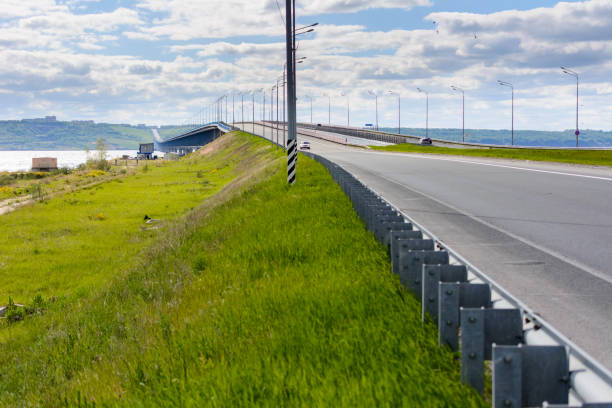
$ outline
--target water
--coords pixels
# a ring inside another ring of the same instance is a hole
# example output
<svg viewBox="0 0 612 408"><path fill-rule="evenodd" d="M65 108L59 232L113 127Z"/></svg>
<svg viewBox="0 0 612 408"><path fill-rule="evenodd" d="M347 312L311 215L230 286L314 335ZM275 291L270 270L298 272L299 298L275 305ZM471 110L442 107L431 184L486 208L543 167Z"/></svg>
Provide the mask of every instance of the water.
<svg viewBox="0 0 612 408"><path fill-rule="evenodd" d="M0 171L30 171L33 157L57 157L58 167L64 167L73 168L81 164L86 162L88 158L93 158L97 152L91 150L88 157L86 150L80 151L0 151ZM124 155L128 155L134 158L137 154L137 150L109 150L107 153L107 159L119 158ZM154 152L159 157L163 157L164 153L158 152Z"/></svg>

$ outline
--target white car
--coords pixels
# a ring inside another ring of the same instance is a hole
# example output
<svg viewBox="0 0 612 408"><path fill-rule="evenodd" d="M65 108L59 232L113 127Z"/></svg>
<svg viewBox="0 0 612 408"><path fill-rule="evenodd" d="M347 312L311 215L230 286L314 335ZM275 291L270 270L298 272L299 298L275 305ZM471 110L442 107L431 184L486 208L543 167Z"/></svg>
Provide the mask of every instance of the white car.
<svg viewBox="0 0 612 408"><path fill-rule="evenodd" d="M307 141L301 141L299 145L299 149L303 150L306 149L310 150L310 143Z"/></svg>

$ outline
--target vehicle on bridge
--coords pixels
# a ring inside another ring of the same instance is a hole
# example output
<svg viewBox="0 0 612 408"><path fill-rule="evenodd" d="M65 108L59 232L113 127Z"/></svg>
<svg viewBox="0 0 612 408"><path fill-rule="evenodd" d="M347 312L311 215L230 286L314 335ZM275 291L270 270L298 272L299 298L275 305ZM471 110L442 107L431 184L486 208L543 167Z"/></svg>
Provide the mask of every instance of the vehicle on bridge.
<svg viewBox="0 0 612 408"><path fill-rule="evenodd" d="M419 144L422 145L432 145L432 139L427 137L426 138L422 138L419 140Z"/></svg>
<svg viewBox="0 0 612 408"><path fill-rule="evenodd" d="M307 141L302 141L301 143L300 141L299 149L303 150L307 149L310 150L310 143Z"/></svg>

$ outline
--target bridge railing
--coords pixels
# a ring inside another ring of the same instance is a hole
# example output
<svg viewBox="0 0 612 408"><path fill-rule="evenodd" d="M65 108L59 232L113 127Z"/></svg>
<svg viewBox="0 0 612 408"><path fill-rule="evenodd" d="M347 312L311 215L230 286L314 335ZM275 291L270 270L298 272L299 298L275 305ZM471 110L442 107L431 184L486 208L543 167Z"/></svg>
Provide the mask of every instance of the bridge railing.
<svg viewBox="0 0 612 408"><path fill-rule="evenodd" d="M334 133L366 139L395 144L414 142L418 141L419 137L409 136L402 136L390 134L382 132L374 131L368 129L352 128L333 125L316 124L308 123L297 123L298 127Z"/></svg>

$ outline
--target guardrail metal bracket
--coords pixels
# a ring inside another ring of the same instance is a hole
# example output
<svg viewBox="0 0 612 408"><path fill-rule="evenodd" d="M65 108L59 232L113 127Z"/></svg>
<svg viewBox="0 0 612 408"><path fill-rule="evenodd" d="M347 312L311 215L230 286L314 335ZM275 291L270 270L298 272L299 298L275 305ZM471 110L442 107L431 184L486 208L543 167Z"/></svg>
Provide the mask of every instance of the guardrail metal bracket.
<svg viewBox="0 0 612 408"><path fill-rule="evenodd" d="M555 404L567 404L569 392L569 362L565 346L531 346L527 345L509 346L499 346L495 343L492 347L493 361L493 393L492 397L494 408L541 406L545 402Z"/></svg>
<svg viewBox="0 0 612 408"><path fill-rule="evenodd" d="M438 310L439 346L447 345L454 351L458 350L459 337L458 336L458 330L460 326L460 308L465 307L474 308L489 307L491 303L491 295L489 284L472 284L465 282L438 282Z"/></svg>
<svg viewBox="0 0 612 408"><path fill-rule="evenodd" d="M434 251L434 241L426 239L424 240L400 240L399 247L399 270L400 282L405 286L411 289L416 297L420 300L421 296L421 286L422 264L448 264L449 260L448 252L442 251Z"/></svg>
<svg viewBox="0 0 612 408"><path fill-rule="evenodd" d="M438 301L439 289L438 291L439 282L467 282L467 269L465 265L430 265L424 264L422 272L422 319L424 322L426 313L430 315L436 324L438 320Z"/></svg>
<svg viewBox="0 0 612 408"><path fill-rule="evenodd" d="M417 230L405 231L399 231L391 230L389 236L390 234L390 252L392 267L392 273L398 275L399 273L399 247L401 240L412 239L422 239L422 232Z"/></svg>
<svg viewBox="0 0 612 408"><path fill-rule="evenodd" d="M461 339L461 373L462 383L470 385L482 394L484 390L484 360L491 360L491 353L492 344L511 345L519 344L522 340L522 319L520 309L504 309L466 308L462 307L460 311Z"/></svg>

